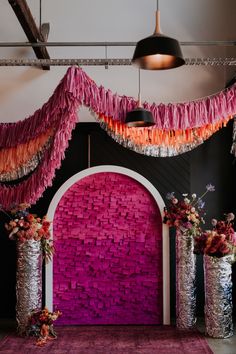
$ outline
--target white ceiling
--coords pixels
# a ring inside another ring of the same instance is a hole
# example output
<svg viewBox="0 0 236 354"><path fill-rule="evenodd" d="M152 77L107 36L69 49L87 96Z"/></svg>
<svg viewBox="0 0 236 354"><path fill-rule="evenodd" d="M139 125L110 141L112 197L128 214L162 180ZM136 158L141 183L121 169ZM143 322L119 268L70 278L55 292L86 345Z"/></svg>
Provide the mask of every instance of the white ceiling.
<svg viewBox="0 0 236 354"><path fill-rule="evenodd" d="M62 1L54 0L42 0L42 22L50 22L50 32L48 41L53 42L72 41L79 42L85 41L98 42L128 41L135 42L153 33L155 21L156 0L121 0L117 1L107 0L66 0ZM159 0L159 7L161 14L161 28L163 33L182 41L217 41L236 40L236 28L235 24L236 6L236 0ZM214 93L224 88L226 82L235 75L236 67L216 66L184 66L179 68L162 71L151 71L141 70L141 83L142 99L151 102L161 103L187 101L197 99ZM24 118L34 113L50 96L66 71L68 67L51 67L51 71L44 71L37 68L27 67L0 67L0 122L13 122ZM117 93L136 97L138 92L138 69L131 66L110 66L109 68L88 66L83 68L90 77L94 79L97 84L101 84ZM28 41L12 9L7 0L0 0L0 42L9 42ZM87 48L75 47L49 47L48 51L51 58L105 58L105 47L91 47ZM197 57L201 58L210 57L236 57L236 47L212 47L182 46L184 57L190 58ZM32 48L0 48L0 58L35 58ZM126 47L108 47L108 58L131 58L134 48ZM39 24L39 0L27 0L28 4L37 24ZM82 110L79 121L94 121L86 110Z"/></svg>

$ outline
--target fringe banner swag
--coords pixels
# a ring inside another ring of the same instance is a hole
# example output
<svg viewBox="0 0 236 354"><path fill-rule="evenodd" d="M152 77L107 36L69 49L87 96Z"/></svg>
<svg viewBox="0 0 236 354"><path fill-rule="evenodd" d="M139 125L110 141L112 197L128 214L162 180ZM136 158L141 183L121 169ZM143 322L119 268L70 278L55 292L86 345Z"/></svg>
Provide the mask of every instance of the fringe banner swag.
<svg viewBox="0 0 236 354"><path fill-rule="evenodd" d="M139 153L151 156L174 156L191 150L202 143L223 126L236 114L236 84L219 93L206 98L190 102L173 104L151 104L144 102L143 107L151 111L154 117L155 126L147 128L128 128L124 123L127 112L135 108L137 104L135 98L115 94L101 86L97 85L81 68L75 66L70 68L55 90L53 94L45 104L31 116L24 120L13 123L0 123L0 204L8 210L14 202L18 204L23 201L30 204L35 203L47 187L51 185L55 172L60 166L72 132L77 122L77 110L82 105L88 106L102 127L118 143ZM17 181L20 177L25 177L23 181Z"/></svg>

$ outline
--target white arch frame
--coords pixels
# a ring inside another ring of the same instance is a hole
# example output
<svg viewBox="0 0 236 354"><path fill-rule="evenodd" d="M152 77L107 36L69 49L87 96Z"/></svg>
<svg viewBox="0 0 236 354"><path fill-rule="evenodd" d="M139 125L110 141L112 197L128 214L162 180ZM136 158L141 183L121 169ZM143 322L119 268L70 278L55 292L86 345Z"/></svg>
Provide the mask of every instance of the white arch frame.
<svg viewBox="0 0 236 354"><path fill-rule="evenodd" d="M53 220L57 206L62 197L69 188L75 183L84 178L93 174L108 172L122 174L130 177L142 184L151 194L156 202L162 217L163 215L165 204L160 194L157 190L146 178L134 171L123 167L112 165L103 165L99 166L88 168L72 176L60 187L54 196L49 206L47 215L49 220ZM170 278L169 233L168 226L162 223L162 255L163 263L162 261L163 273L163 324L167 325L170 324ZM53 260L46 265L45 283L45 302L48 309L52 311L53 307ZM53 239L53 230L51 230L52 234Z"/></svg>

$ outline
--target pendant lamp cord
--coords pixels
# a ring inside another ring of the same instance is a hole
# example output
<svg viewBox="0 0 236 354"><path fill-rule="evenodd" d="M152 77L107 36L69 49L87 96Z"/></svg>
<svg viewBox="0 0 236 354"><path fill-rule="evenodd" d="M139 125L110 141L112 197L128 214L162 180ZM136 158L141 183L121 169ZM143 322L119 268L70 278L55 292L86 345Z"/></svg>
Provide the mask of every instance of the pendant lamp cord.
<svg viewBox="0 0 236 354"><path fill-rule="evenodd" d="M139 67L138 72L138 107L141 107L142 106L141 101L141 71Z"/></svg>
<svg viewBox="0 0 236 354"><path fill-rule="evenodd" d="M161 33L160 24L160 17L159 4L159 0L157 0L157 4L156 15L156 22L154 34L156 34Z"/></svg>
<svg viewBox="0 0 236 354"><path fill-rule="evenodd" d="M92 167L91 166L91 136L92 135L88 134L88 152L87 156L88 160L88 168Z"/></svg>
<svg viewBox="0 0 236 354"><path fill-rule="evenodd" d="M40 0L39 5L39 29L41 32L42 22L42 0Z"/></svg>
<svg viewBox="0 0 236 354"><path fill-rule="evenodd" d="M107 49L107 45L105 45L105 69L108 69L108 60Z"/></svg>

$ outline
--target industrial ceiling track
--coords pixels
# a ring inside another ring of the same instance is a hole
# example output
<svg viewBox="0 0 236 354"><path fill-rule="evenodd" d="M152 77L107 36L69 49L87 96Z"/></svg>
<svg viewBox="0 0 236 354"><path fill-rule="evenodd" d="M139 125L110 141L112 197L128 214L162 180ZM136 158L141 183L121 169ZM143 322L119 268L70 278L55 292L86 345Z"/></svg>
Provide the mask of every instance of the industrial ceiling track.
<svg viewBox="0 0 236 354"><path fill-rule="evenodd" d="M110 59L0 59L0 66L32 66L36 67L49 66L71 66L75 65L82 66L105 66L106 69L109 66L128 66L132 64L131 59L113 58L115 59L108 58ZM232 58L210 58L185 58L185 65L192 66L236 66L236 57Z"/></svg>
<svg viewBox="0 0 236 354"><path fill-rule="evenodd" d="M0 66L40 66L44 68L52 66L69 66L73 65L86 66L124 66L131 65L131 59L125 58L126 59L118 58L99 58L89 59L85 58L63 59L37 58L39 59L9 59L0 59ZM109 47L132 47L136 45L136 42L52 42L38 41L36 42L0 42L0 47L30 47L35 48L58 47L103 47L107 49ZM195 66L203 65L204 66L236 66L236 57L228 57L224 58L220 57L216 58L207 57L205 58L185 58L186 65ZM236 46L236 40L232 40L230 41L208 41L186 42L180 42L181 46L204 46L227 47L232 47Z"/></svg>
<svg viewBox="0 0 236 354"><path fill-rule="evenodd" d="M93 42L52 42L38 41L33 42L0 42L0 47L100 47L127 47L127 46L131 47L135 47L137 43L135 42L97 42L99 41ZM215 41L187 41L179 42L181 46L212 46L229 47L236 46L236 40L220 41L213 40Z"/></svg>

